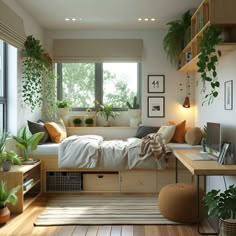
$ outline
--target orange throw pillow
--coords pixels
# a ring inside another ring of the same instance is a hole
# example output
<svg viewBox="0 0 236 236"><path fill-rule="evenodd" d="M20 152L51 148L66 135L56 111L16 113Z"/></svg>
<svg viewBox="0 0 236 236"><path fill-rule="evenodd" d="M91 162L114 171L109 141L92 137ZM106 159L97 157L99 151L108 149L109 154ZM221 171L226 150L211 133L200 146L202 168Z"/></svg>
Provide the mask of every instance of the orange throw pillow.
<svg viewBox="0 0 236 236"><path fill-rule="evenodd" d="M172 139L173 142L178 143L185 143L185 139L186 127L185 129L186 125L186 120L182 121L181 123L177 124L173 123L175 122L170 121L169 120L168 125L176 125L176 127L174 135Z"/></svg>
<svg viewBox="0 0 236 236"><path fill-rule="evenodd" d="M60 123L60 124L53 122L51 122L45 123L45 127L47 130L52 141L52 142L59 143L67 137L66 129L65 129L64 125L61 120Z"/></svg>

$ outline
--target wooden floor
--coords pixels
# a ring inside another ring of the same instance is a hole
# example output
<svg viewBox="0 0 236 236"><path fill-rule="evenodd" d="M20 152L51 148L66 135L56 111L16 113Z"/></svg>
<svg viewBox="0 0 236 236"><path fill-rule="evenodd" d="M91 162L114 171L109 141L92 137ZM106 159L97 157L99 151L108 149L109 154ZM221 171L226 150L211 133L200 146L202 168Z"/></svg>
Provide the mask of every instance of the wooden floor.
<svg viewBox="0 0 236 236"><path fill-rule="evenodd" d="M36 235L49 236L88 236L199 236L196 225L143 225L139 226L127 225L115 225L109 226L101 225L66 226L34 227L33 224L34 220L40 213L44 209L47 204L48 195L42 195L21 214L17 215L12 215L10 220L4 225L0 226L0 236L32 236ZM203 230L207 230L207 232L212 232L210 229L205 227Z"/></svg>

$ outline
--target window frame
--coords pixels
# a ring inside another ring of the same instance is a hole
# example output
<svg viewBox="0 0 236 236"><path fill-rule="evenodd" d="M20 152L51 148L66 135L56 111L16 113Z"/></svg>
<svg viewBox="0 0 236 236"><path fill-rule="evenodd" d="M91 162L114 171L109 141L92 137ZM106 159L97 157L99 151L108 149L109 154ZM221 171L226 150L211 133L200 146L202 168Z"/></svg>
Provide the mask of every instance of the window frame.
<svg viewBox="0 0 236 236"><path fill-rule="evenodd" d="M8 67L8 57L7 48L8 50L7 43L3 41L2 40L3 44L3 78L3 96L0 96L0 104L3 105L3 122L2 126L4 130L7 130L7 100L8 92L7 94L8 88L8 83L7 85L8 77L7 69Z"/></svg>
<svg viewBox="0 0 236 236"><path fill-rule="evenodd" d="M94 62L95 66L95 99L102 103L103 103L103 63L111 63L109 62L100 62L98 63ZM62 73L62 64L64 63L57 63L57 98L58 100L62 100L63 98L63 93L62 80L63 82ZM141 108L141 63L139 62L134 62L137 63L137 100L140 105L140 110ZM72 111L84 111L88 108L72 107ZM129 109L119 108L113 108L114 111L126 111ZM94 107L93 107L89 107L93 110L97 109Z"/></svg>

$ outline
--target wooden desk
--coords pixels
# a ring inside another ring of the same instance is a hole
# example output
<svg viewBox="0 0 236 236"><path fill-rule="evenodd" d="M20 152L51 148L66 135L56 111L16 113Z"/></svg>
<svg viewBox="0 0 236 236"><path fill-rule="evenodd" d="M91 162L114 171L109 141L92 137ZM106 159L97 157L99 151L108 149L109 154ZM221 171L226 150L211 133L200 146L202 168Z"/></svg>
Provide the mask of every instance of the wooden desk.
<svg viewBox="0 0 236 236"><path fill-rule="evenodd" d="M197 176L197 180L198 198L197 202L198 208L198 218L197 216L198 231L200 234L211 235L215 235L218 233L204 233L200 232L199 228L200 224L200 210L199 183L199 177L202 176L231 176L236 175L236 165L222 165L220 164L216 161L194 161L190 159L186 156L186 154L193 153L199 153L199 150L189 149L185 149L187 150L173 150L173 152L176 158L176 182L178 182L178 161L180 161L192 174Z"/></svg>

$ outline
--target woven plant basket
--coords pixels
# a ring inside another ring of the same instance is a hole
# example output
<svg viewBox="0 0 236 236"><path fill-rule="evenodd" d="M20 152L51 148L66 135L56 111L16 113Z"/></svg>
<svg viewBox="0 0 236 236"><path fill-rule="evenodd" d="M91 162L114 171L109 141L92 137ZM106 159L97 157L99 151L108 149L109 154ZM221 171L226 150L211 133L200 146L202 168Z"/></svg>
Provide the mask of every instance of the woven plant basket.
<svg viewBox="0 0 236 236"><path fill-rule="evenodd" d="M220 228L219 236L235 236L236 234L236 219L229 219L225 220L220 220L219 224Z"/></svg>

